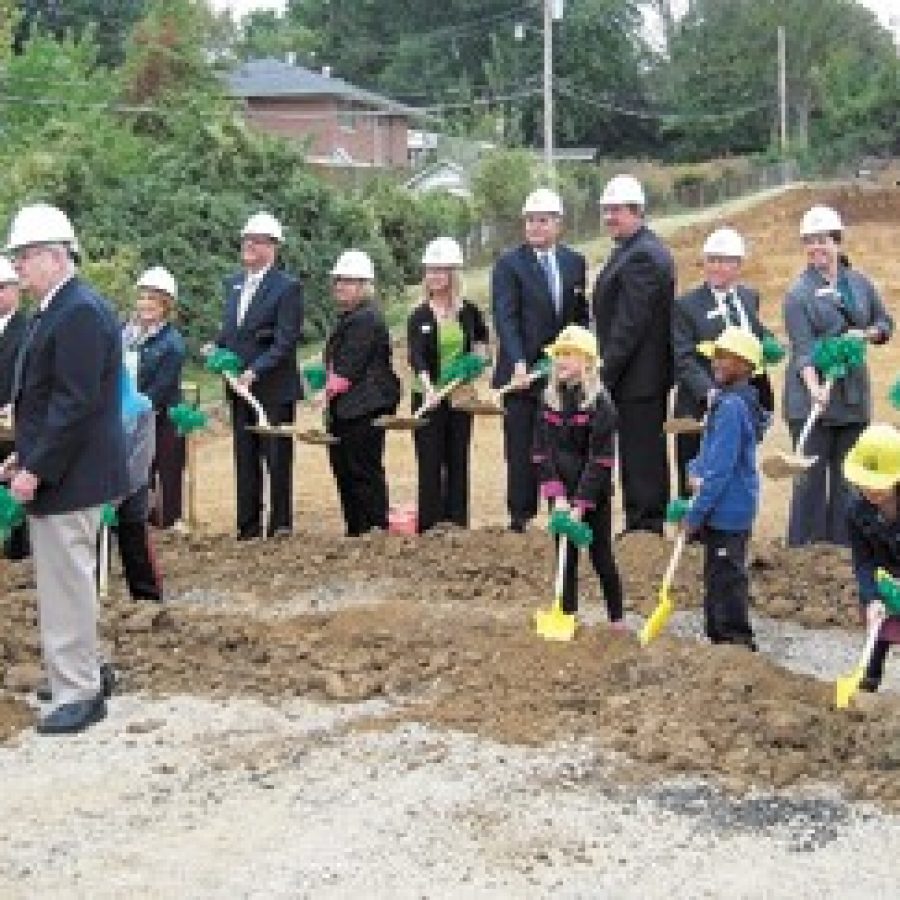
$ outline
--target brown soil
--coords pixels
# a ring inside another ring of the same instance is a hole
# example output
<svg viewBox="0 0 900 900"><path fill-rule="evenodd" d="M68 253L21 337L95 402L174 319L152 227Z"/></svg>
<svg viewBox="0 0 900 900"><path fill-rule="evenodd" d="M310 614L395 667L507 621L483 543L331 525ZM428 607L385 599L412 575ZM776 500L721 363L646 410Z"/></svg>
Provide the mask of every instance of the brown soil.
<svg viewBox="0 0 900 900"><path fill-rule="evenodd" d="M604 627L584 628L572 645L547 644L534 635L529 620L534 608L550 605L552 547L546 535L532 531L524 539L496 528L471 532L445 531L418 540L377 534L353 542L316 533L247 548L219 535L186 542L170 536L163 543L162 553L175 603L165 608L135 605L121 599L118 580L104 619L104 637L122 674L123 689L157 692L246 693L274 698L300 694L338 703L384 696L403 702L389 721L414 720L484 735L503 742L533 744L572 737L591 738L626 755L634 778L658 772L710 773L732 788L797 785L813 779L842 784L850 794L900 810L900 704L895 696L868 698L849 714L831 709L832 685L787 672L752 654L664 638L642 652L631 637L613 634ZM0 642L0 670L8 687L26 689L39 673L32 591L22 569L0 607L7 627ZM668 545L654 538L632 538L620 547L632 606L649 610ZM790 585L811 621L828 621L831 598L800 582ZM0 693L0 734L8 734L23 725L22 708ZM757 585L760 608L767 608L768 590L762 569ZM696 553L691 553L680 585L691 585ZM847 568L833 558L834 580ZM779 591L792 576L785 571Z"/></svg>
<svg viewBox="0 0 900 900"><path fill-rule="evenodd" d="M831 708L832 685L784 671L759 656L664 637L646 651L601 627L584 629L571 645L549 645L534 637L529 619L534 609L550 603L553 558L549 538L536 530L523 538L494 527L505 523L501 422L478 419L473 446L472 505L474 531L436 533L420 539L376 535L352 542L342 539L338 505L323 449L305 446L297 449L296 496L298 534L290 540L240 546L228 538L234 516L230 440L223 427L202 436L199 508L204 532L190 540L168 535L161 540L161 558L174 604L159 610L123 601L119 582L104 614L104 636L128 690L263 695L307 694L340 703L384 695L406 701L396 716L469 731L512 743L536 743L576 735L625 752L639 775L658 772L713 773L731 787L796 785L812 778L843 785L849 793L900 811L900 704L895 696L863 697L854 712L839 713ZM795 192L732 219L751 240L747 281L763 289L765 319L780 331L779 305L785 289L803 263L795 231L803 211L814 202L833 202L851 225L848 249L858 267L874 278L892 309L897 306L889 291L900 275L895 251L900 191L840 189ZM839 551L786 552L774 539L783 533L788 490L766 484L752 575L757 611L817 627L855 625L854 592L848 559ZM31 717L20 697L40 677L32 584L27 569L16 565L0 573L5 590L0 598L0 740L18 731ZM671 545L655 538L631 537L617 547L630 609L650 611ZM410 503L415 497L415 470L410 435L389 434L387 461L393 501ZM900 340L871 352L878 411L886 416L885 390L900 368ZM685 288L696 280L698 248L710 225L679 232L673 242ZM676 600L683 607L699 603L700 551L690 547L676 581ZM786 446L783 428L767 439L766 447Z"/></svg>

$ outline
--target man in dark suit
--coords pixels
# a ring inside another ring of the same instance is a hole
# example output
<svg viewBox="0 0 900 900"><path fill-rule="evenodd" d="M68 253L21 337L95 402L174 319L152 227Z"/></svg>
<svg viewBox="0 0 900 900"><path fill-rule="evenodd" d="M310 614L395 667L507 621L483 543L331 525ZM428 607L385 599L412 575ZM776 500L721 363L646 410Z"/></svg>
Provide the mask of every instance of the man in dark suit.
<svg viewBox="0 0 900 900"><path fill-rule="evenodd" d="M728 325L751 331L761 342L768 333L759 319L759 296L757 292L737 283L746 249L742 235L730 228L721 228L709 235L703 247L705 282L676 300L673 317L673 345L676 385L674 412L676 416L700 419L705 415L717 389L712 376L710 357L703 352L704 346L714 341ZM699 453L701 434L677 434L676 439L676 454L680 495L685 496L689 493L687 463ZM760 373L751 379L759 394L761 405L770 412L774 409L773 391L767 375Z"/></svg>
<svg viewBox="0 0 900 900"><path fill-rule="evenodd" d="M238 355L246 368L238 380L258 398L272 425L293 422L300 388L296 362L296 347L302 335L303 301L301 283L275 267L278 246L284 240L281 225L272 215L262 212L251 216L241 233L241 258L244 272L226 279L223 321L216 343ZM247 430L247 426L255 424L255 414L242 398L230 394L234 441L234 452L237 486L237 528L239 541L260 537L265 526L269 535L290 533L292 528L292 477L293 445L292 440L261 436ZM261 523L262 463L269 469L272 505L269 523Z"/></svg>
<svg viewBox="0 0 900 900"><path fill-rule="evenodd" d="M77 242L70 222L64 212L44 204L22 208L12 223L8 245L22 287L40 302L21 346L13 377L15 454L2 466L13 496L26 507L35 565L42 645L54 709L40 720L37 730L45 735L81 731L107 715L97 651L96 585L97 539L103 505L125 495L127 486L120 392L122 353L118 321L110 305L75 273Z"/></svg>
<svg viewBox="0 0 900 900"><path fill-rule="evenodd" d="M644 223L645 196L640 183L630 175L618 175L608 183L601 198L605 222L615 242L612 253L596 280L593 296L594 318L603 360L603 377L619 412L619 463L623 494L626 530L662 531L669 494L669 474L666 440L663 429L673 377L671 322L675 288L675 270L671 253Z"/></svg>
<svg viewBox="0 0 900 900"><path fill-rule="evenodd" d="M15 363L26 329L26 317L19 309L20 289L18 276L8 259L0 256L0 463L14 451L12 435L5 432L4 427L11 417L12 392ZM2 550L8 559L21 560L28 556L27 528L24 524L12 530Z"/></svg>
<svg viewBox="0 0 900 900"><path fill-rule="evenodd" d="M511 529L522 533L538 509L538 486L532 458L534 427L543 381L530 382L528 371L565 326L571 324L588 325L588 312L585 294L586 264L583 256L558 242L562 229L563 207L560 196L549 189L538 189L528 196L523 208L525 243L500 255L494 266L491 281L493 319L498 341L498 354L493 376L493 387L501 387L512 381L517 388L505 395L504 441L507 470L507 502Z"/></svg>

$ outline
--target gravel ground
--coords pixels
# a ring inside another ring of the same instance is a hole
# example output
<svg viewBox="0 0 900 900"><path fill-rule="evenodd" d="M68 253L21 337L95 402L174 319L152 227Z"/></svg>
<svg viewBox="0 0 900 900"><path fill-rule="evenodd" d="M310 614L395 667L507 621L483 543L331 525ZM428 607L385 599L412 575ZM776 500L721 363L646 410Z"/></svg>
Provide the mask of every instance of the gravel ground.
<svg viewBox="0 0 900 900"><path fill-rule="evenodd" d="M322 897L563 896L668 897L672 895L752 897L896 897L896 852L900 819L845 804L834 792L729 797L701 782L681 780L627 788L616 783L610 764L589 744L564 744L541 750L513 748L455 733L439 733L414 724L390 731L357 730L353 719L378 717L387 707L375 702L337 709L296 702L276 707L245 700L219 704L193 697L158 699L134 695L113 698L111 718L85 736L52 742L24 734L18 746L0 748L5 790L0 798L0 882L3 896Z"/></svg>

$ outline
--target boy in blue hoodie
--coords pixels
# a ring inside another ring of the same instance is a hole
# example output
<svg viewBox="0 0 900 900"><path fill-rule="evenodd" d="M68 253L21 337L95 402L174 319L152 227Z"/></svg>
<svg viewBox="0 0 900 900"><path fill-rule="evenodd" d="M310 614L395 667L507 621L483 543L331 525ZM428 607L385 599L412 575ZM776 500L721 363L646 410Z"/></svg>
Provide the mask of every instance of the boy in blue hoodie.
<svg viewBox="0 0 900 900"><path fill-rule="evenodd" d="M717 390L711 404L699 454L688 465L689 483L696 494L682 523L689 536L696 536L705 544L704 587L705 631L711 642L737 644L756 650L753 633L749 620L749 583L747 555L750 532L757 511L759 488L756 449L770 420L749 380L762 361L761 344L751 332L729 326L716 339L712 367Z"/></svg>

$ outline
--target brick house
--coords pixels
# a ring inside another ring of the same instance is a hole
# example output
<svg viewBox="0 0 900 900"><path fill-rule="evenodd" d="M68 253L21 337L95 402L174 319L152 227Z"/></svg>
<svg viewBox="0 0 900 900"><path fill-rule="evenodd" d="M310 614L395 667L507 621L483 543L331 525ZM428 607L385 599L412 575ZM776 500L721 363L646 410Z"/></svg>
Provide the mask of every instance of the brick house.
<svg viewBox="0 0 900 900"><path fill-rule="evenodd" d="M320 73L274 58L247 61L226 75L231 94L243 102L247 120L261 130L300 142L308 142L308 160L313 163L344 167L404 168L409 166L407 140L410 118L421 115L418 111L380 95L356 87L326 72Z"/></svg>

